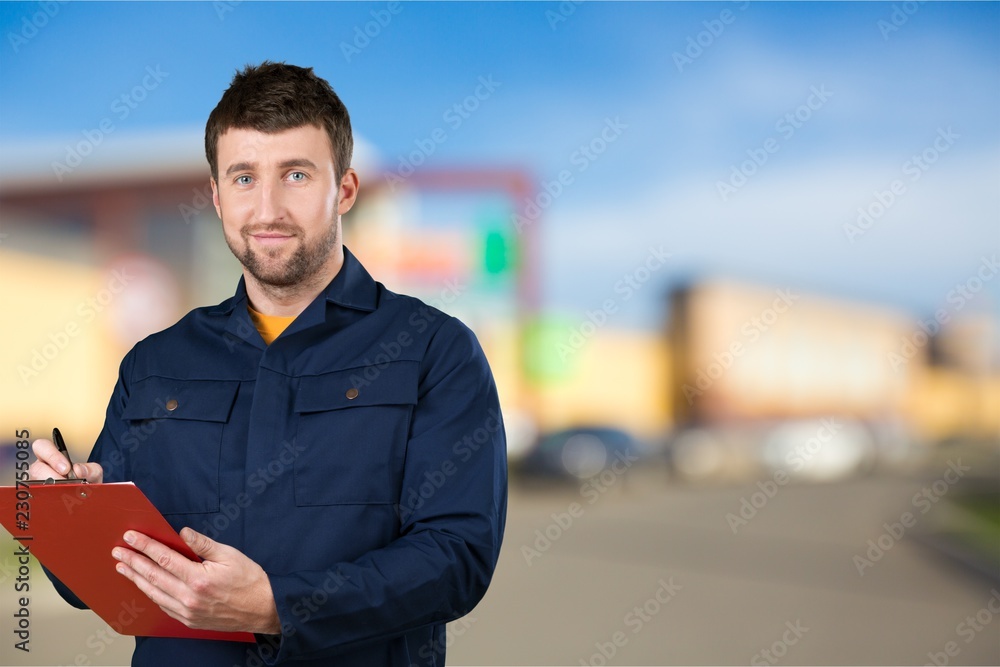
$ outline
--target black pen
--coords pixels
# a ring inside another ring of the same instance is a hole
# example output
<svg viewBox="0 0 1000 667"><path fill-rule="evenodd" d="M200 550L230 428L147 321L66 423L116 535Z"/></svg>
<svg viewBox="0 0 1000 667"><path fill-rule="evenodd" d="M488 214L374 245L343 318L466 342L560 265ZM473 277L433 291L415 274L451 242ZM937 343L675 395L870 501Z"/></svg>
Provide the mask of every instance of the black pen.
<svg viewBox="0 0 1000 667"><path fill-rule="evenodd" d="M58 428L53 428L53 441L57 448L66 458L69 463L70 467L67 479L77 479L77 478L73 471L73 464L63 438Z"/></svg>

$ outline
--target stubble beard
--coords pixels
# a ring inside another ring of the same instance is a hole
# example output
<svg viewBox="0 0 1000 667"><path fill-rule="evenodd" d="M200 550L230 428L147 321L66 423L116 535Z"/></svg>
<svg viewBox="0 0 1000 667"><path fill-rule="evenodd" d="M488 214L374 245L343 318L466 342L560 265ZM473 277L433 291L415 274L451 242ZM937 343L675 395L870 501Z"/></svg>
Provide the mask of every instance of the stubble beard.
<svg viewBox="0 0 1000 667"><path fill-rule="evenodd" d="M312 282L329 259L338 239L337 225L332 221L327 233L310 244L303 240L301 229L294 225L279 223L262 226L244 226L240 231L241 245L228 235L224 234L228 246L233 254L262 287L285 291L305 286ZM279 258L283 248L259 251L252 248L250 239L251 234L263 232L276 232L292 236L298 241L298 245L287 260L282 263Z"/></svg>

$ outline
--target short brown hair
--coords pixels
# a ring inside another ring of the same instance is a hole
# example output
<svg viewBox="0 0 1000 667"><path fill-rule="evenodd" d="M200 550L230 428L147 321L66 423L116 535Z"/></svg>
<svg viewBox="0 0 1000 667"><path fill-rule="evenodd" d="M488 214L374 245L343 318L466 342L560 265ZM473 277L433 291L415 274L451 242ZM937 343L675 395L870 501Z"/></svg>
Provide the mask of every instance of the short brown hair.
<svg viewBox="0 0 1000 667"><path fill-rule="evenodd" d="M274 133L307 125L312 125L325 129L330 140L338 185L351 162L353 147L353 139L349 115L345 106L327 81L315 75L313 69L265 61L258 66L247 65L242 71L238 71L207 121L205 136L205 149L213 180L218 181L217 147L219 138L229 129L251 129L266 133Z"/></svg>

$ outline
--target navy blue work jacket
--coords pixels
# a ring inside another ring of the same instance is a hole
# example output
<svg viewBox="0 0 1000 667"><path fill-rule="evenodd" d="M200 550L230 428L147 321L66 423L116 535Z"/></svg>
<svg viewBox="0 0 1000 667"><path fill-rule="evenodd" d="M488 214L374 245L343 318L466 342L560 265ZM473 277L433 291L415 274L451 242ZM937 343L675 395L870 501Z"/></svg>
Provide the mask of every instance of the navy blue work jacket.
<svg viewBox="0 0 1000 667"><path fill-rule="evenodd" d="M280 638L259 636L257 643L137 637L133 666L219 665L434 666L445 664L445 623L469 612L485 594L498 558L506 515L507 477L504 430L493 376L474 334L458 320L411 297L395 294L376 282L346 248L343 267L327 288L268 347L248 317L246 288L242 278L235 295L217 306L195 309L175 325L140 342L125 356L103 430L89 459L103 465L106 481L134 481L178 531L186 525L245 553L265 570L272 586L282 629ZM73 605L84 606L59 582L56 587Z"/></svg>

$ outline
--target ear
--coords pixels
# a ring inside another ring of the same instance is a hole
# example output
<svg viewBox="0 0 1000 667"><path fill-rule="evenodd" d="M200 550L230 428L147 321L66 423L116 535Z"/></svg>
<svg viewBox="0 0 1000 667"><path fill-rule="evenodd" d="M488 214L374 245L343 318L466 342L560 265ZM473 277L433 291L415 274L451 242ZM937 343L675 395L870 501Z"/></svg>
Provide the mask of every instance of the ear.
<svg viewBox="0 0 1000 667"><path fill-rule="evenodd" d="M214 178L210 178L210 182L212 191L212 198L215 209L220 220L222 219L221 209L218 186L216 181Z"/></svg>
<svg viewBox="0 0 1000 667"><path fill-rule="evenodd" d="M357 197L360 185L358 176L353 168L348 168L341 180L339 190L339 200L337 212L339 216L348 212L353 206Z"/></svg>

